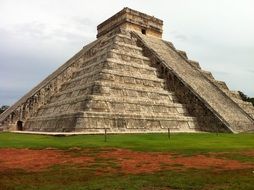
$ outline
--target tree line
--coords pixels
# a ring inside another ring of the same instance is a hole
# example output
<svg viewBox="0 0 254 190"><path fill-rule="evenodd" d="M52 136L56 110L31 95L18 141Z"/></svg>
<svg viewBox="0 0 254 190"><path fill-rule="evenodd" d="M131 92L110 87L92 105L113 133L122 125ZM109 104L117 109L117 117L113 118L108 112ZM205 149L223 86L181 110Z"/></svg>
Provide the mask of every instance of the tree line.
<svg viewBox="0 0 254 190"><path fill-rule="evenodd" d="M251 102L253 105L254 107L254 98L251 98L244 94L243 92L239 91L238 92L241 97L243 101Z"/></svg>
<svg viewBox="0 0 254 190"><path fill-rule="evenodd" d="M10 107L8 105L4 105L0 107L0 115L2 113Z"/></svg>

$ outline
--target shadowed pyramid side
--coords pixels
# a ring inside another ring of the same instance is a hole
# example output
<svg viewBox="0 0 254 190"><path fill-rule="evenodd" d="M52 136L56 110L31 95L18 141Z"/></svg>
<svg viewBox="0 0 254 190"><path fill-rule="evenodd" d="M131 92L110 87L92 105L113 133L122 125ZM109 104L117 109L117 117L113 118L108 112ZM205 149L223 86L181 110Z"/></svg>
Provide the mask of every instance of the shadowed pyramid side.
<svg viewBox="0 0 254 190"><path fill-rule="evenodd" d="M239 132L250 131L254 129L254 121L251 115L234 101L232 100L231 93L227 91L225 83L217 81L215 83L211 78L204 74L197 65L191 65L186 59L182 52L177 51L172 45L158 38L150 37L136 33L132 33L139 38L141 44L154 56L155 56L165 69L172 71L171 74L173 74L177 81L181 82L181 85L186 87L192 95L196 97L196 105L198 101L202 103L206 108L210 112L222 127L227 128L232 132L237 133ZM185 97L183 92L178 92L179 96L182 96L182 103L189 100L186 95ZM194 107L194 101L187 104ZM202 116L202 112L198 113L201 115L195 115L197 118ZM179 89L181 88L179 85Z"/></svg>

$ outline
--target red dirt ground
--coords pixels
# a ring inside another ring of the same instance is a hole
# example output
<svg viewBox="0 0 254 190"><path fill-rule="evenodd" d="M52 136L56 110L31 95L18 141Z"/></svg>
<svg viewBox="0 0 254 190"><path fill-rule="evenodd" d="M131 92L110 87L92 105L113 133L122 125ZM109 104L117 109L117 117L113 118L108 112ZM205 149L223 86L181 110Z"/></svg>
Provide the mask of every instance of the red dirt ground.
<svg viewBox="0 0 254 190"><path fill-rule="evenodd" d="M253 151L249 151L244 153L244 155L254 157L254 149Z"/></svg>
<svg viewBox="0 0 254 190"><path fill-rule="evenodd" d="M233 170L254 168L254 164L241 163L240 161L218 158L214 155L211 157L204 155L185 156L168 153L141 152L124 149L103 149L95 153L88 149L82 150L71 150L67 151L59 150L52 150L46 149L42 150L20 149L0 149L0 171L5 171L11 169L22 169L28 171L41 171L49 168L55 165L80 165L83 167L88 167L98 162L105 163L109 162L117 164L117 169L110 165L101 169L99 168L97 173L100 174L106 172L115 172L127 174L152 173L157 171L168 170L181 170L191 168L202 169L225 170Z"/></svg>
<svg viewBox="0 0 254 190"><path fill-rule="evenodd" d="M103 153L99 154L99 157L110 159L115 159L119 163L121 167L121 171L124 173L130 173L134 174L143 173L150 173L162 170L175 169L184 169L188 168L203 169L229 170L245 169L250 168L254 168L254 164L247 164L239 162L240 161L210 157L203 155L188 156L176 155L167 153L165 154L159 153L155 153L139 152L123 149L115 149L111 151L107 151Z"/></svg>
<svg viewBox="0 0 254 190"><path fill-rule="evenodd" d="M74 157L70 155L65 153L64 151L56 150L48 150L46 149L42 150L20 149L0 149L0 171L3 171L9 169L22 169L30 171L38 171L49 168L51 166L58 164L62 165L63 164L80 164L87 165L93 161L94 159L91 157L84 157L86 156L78 157Z"/></svg>

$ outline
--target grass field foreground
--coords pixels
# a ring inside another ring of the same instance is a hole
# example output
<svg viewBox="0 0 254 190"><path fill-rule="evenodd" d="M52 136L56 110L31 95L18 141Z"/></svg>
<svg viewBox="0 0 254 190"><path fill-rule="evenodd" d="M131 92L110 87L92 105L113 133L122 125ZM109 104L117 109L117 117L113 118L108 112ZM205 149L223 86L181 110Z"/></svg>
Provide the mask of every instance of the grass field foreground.
<svg viewBox="0 0 254 190"><path fill-rule="evenodd" d="M60 137L40 135L21 134L9 133L0 133L0 148L26 148L39 149L51 147L61 149L67 149L72 147L91 148L113 147L118 148L125 148L142 151L172 151L182 153L196 153L209 152L246 150L254 148L254 134L221 134L217 135L212 133L193 133L189 134L185 133L181 133L171 134L170 140L167 134L130 134L108 135L106 143L103 135L81 135L64 137Z"/></svg>
<svg viewBox="0 0 254 190"><path fill-rule="evenodd" d="M84 135L64 137L60 137L7 133L0 133L0 190L56 190L60 189L73 190L121 190L153 190L151 189L165 190L252 190L254 186L254 134L219 134L219 135L207 133L187 134L171 134L170 140L166 134L134 134L108 135L105 143L103 135Z"/></svg>

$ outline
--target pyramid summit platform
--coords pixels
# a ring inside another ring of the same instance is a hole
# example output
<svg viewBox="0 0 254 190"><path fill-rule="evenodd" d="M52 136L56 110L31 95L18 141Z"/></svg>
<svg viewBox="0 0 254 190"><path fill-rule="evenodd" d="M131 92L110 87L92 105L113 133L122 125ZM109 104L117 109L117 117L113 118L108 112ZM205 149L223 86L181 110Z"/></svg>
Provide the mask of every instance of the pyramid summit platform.
<svg viewBox="0 0 254 190"><path fill-rule="evenodd" d="M210 72L202 70L198 62L189 60L185 52L175 48L172 43L162 39L162 31L163 21L154 17L128 8L124 9L97 26L97 39L84 47L74 56L24 96L0 116L0 120L3 130L17 130L40 132L63 132L102 133L106 127L109 133L167 132L169 128L172 132L197 132L201 131L216 132L226 132L237 133L254 131L254 108L251 103L242 101L238 92L230 91L224 82L215 80Z"/></svg>

